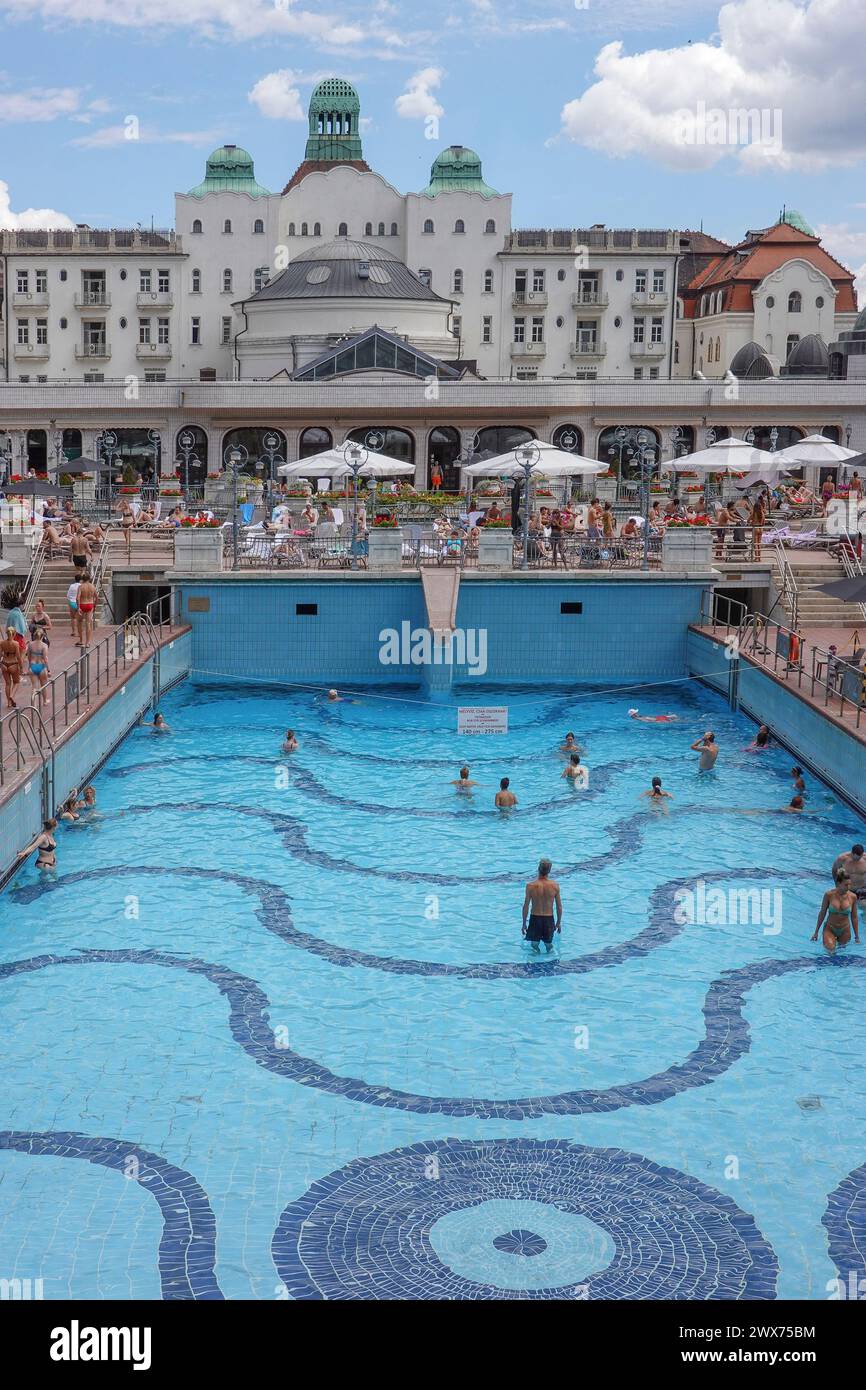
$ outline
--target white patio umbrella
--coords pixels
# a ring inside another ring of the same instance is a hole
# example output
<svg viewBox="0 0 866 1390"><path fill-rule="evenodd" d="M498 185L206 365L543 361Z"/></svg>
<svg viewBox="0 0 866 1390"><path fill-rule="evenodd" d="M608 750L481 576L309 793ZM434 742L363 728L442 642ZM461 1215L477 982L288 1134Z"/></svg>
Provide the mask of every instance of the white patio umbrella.
<svg viewBox="0 0 866 1390"><path fill-rule="evenodd" d="M677 458L672 465L676 472L715 473L760 472L765 465L778 466L778 461L785 456L758 449L746 440L737 437L717 441L705 449Z"/></svg>
<svg viewBox="0 0 866 1390"><path fill-rule="evenodd" d="M354 475L354 469L349 465L341 449L331 449L296 462L284 464L277 469L278 474L288 477L320 477L342 478ZM414 465L401 462L384 455L367 450L365 460L358 469L358 476L368 478L384 478L415 473Z"/></svg>
<svg viewBox="0 0 866 1390"><path fill-rule="evenodd" d="M465 471L468 476L493 476L508 477L523 476L526 471L525 463L519 458L520 450L526 447L538 456L531 464L530 472L534 475L541 474L548 477L560 477L597 474L608 471L607 463L558 449L555 445L541 441L529 441L527 446L520 446L515 450L466 466Z"/></svg>
<svg viewBox="0 0 866 1390"><path fill-rule="evenodd" d="M813 434L798 441L775 455L777 460L792 464L837 466L856 456L859 451L839 445L822 434Z"/></svg>

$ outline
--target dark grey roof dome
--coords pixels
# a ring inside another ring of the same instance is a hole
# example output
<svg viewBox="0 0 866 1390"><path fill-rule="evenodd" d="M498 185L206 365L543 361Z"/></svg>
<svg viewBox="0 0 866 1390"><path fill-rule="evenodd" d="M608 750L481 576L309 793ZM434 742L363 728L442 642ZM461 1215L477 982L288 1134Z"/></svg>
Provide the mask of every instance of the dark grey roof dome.
<svg viewBox="0 0 866 1390"><path fill-rule="evenodd" d="M764 349L758 344L754 342L749 342L739 349L730 362L730 371L737 377L758 380L773 376L773 368Z"/></svg>
<svg viewBox="0 0 866 1390"><path fill-rule="evenodd" d="M341 238L336 241L313 247L300 253L281 274L252 296L250 301L338 298L421 300L443 303L447 302L437 295L390 250L371 244Z"/></svg>
<svg viewBox="0 0 866 1390"><path fill-rule="evenodd" d="M794 375L826 376L829 371L829 350L819 334L809 334L800 339L793 347L785 363L784 374Z"/></svg>

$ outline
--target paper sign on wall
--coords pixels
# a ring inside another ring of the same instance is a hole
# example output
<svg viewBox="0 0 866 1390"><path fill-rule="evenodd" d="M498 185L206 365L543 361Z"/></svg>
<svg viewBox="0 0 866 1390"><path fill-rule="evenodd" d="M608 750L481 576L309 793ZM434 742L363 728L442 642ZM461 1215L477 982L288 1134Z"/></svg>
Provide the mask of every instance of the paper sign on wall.
<svg viewBox="0 0 866 1390"><path fill-rule="evenodd" d="M508 733L508 707L458 706L458 734L477 735L502 735Z"/></svg>

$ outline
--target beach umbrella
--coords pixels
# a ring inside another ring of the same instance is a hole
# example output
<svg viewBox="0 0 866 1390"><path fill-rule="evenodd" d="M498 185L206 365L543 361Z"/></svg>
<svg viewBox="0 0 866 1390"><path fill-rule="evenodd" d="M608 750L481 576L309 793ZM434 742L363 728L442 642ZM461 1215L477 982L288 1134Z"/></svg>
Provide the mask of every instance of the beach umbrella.
<svg viewBox="0 0 866 1390"><path fill-rule="evenodd" d="M703 450L677 458L672 465L676 472L715 473L724 474L744 472L758 473L762 479L766 472L765 465L776 467L781 455L758 449L746 440L735 437L717 441Z"/></svg>
<svg viewBox="0 0 866 1390"><path fill-rule="evenodd" d="M555 445L541 441L529 441L526 446L467 465L464 472L471 477L482 476L521 477L526 473L526 466L519 456L519 451L525 447L535 456L529 469L533 475L540 474L550 478L557 477L596 475L607 471L608 463L558 449Z"/></svg>
<svg viewBox="0 0 866 1390"><path fill-rule="evenodd" d="M8 482L3 485L3 490L7 497L14 496L21 496L29 498L46 497L56 497L58 490L57 485L48 483L43 480L34 478L26 478L19 482Z"/></svg>
<svg viewBox="0 0 866 1390"><path fill-rule="evenodd" d="M810 592L819 592L844 602L855 603L866 603L866 575L856 575L851 577L841 579L812 587Z"/></svg>
<svg viewBox="0 0 866 1390"><path fill-rule="evenodd" d="M294 463L287 463L277 469L278 474L287 477L321 477L341 478L353 476L355 470L348 464L342 450L331 449ZM415 473L414 465L401 462L384 455L367 450L366 458L357 470L358 476L368 478L386 478Z"/></svg>
<svg viewBox="0 0 866 1390"><path fill-rule="evenodd" d="M858 451L837 444L822 434L815 434L806 437L777 453L775 457L783 462L792 464L837 466L857 457Z"/></svg>
<svg viewBox="0 0 866 1390"><path fill-rule="evenodd" d="M74 460L66 461L59 466L59 472L71 475L106 471L112 466L104 461L82 456Z"/></svg>

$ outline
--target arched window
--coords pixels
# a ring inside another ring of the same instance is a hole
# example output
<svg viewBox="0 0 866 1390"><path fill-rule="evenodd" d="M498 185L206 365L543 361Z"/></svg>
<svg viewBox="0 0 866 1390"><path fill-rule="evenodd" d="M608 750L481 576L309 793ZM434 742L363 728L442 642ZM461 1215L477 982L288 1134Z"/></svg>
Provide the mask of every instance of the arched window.
<svg viewBox="0 0 866 1390"><path fill-rule="evenodd" d="M300 436L298 458L303 459L307 458L331 448L333 444L331 432L323 427L308 427L302 431Z"/></svg>
<svg viewBox="0 0 866 1390"><path fill-rule="evenodd" d="M255 219L253 229L254 234L264 234L264 221L261 219Z"/></svg>
<svg viewBox="0 0 866 1390"><path fill-rule="evenodd" d="M82 453L82 435L80 430L74 429L64 429L62 435L62 452L64 457L69 461L79 458Z"/></svg>
<svg viewBox="0 0 866 1390"><path fill-rule="evenodd" d="M398 226L396 222L392 222L390 228L390 235L394 236L398 235Z"/></svg>
<svg viewBox="0 0 866 1390"><path fill-rule="evenodd" d="M534 432L527 427L515 426L492 426L479 429L473 442L473 456L476 461L496 456L513 450L520 445L535 438Z"/></svg>
<svg viewBox="0 0 866 1390"><path fill-rule="evenodd" d="M492 293L493 289L493 271L489 269L484 271L483 282L483 291L486 293Z"/></svg>
<svg viewBox="0 0 866 1390"><path fill-rule="evenodd" d="M313 235L319 237L317 236L321 236L321 224L315 221Z"/></svg>
<svg viewBox="0 0 866 1390"><path fill-rule="evenodd" d="M178 431L175 439L174 468L178 472L181 482L194 485L203 483L207 474L208 452L208 443L206 430L198 425L185 426ZM188 443L186 436L192 436L192 449L185 452L181 449L181 439ZM186 461L188 457L188 480L186 474Z"/></svg>
<svg viewBox="0 0 866 1390"><path fill-rule="evenodd" d="M232 270L227 268L223 270L223 278L222 282L223 292L231 292L233 287L232 284Z"/></svg>
<svg viewBox="0 0 866 1390"><path fill-rule="evenodd" d="M433 220L428 218L424 220L423 229L423 234L434 234L434 224Z"/></svg>
<svg viewBox="0 0 866 1390"><path fill-rule="evenodd" d="M802 297L800 292L795 290L790 293L788 299L788 313L800 313L802 309Z"/></svg>
<svg viewBox="0 0 866 1390"><path fill-rule="evenodd" d="M465 233L465 222L461 219L457 219L455 223L454 230L455 233L461 234Z"/></svg>
<svg viewBox="0 0 866 1390"><path fill-rule="evenodd" d="M295 224L294 222L290 222L288 226L287 233L288 237L293 237L296 235Z"/></svg>
<svg viewBox="0 0 866 1390"><path fill-rule="evenodd" d="M793 349L800 340L800 335L796 334L791 334L787 336L786 345L786 359L789 357Z"/></svg>
<svg viewBox="0 0 866 1390"><path fill-rule="evenodd" d="M365 236L373 236L373 223L368 221L365 225Z"/></svg>
<svg viewBox="0 0 866 1390"><path fill-rule="evenodd" d="M385 236L385 222L379 222L378 227L377 236Z"/></svg>
<svg viewBox="0 0 866 1390"><path fill-rule="evenodd" d="M494 234L496 230L496 225L494 219L488 219L485 224L485 234Z"/></svg>
<svg viewBox="0 0 866 1390"><path fill-rule="evenodd" d="M701 296L699 316L703 317L706 313L707 299L707 295L705 294Z"/></svg>
<svg viewBox="0 0 866 1390"><path fill-rule="evenodd" d="M452 290L456 293L462 293L463 289L463 273L462 269L455 269L453 273Z"/></svg>
<svg viewBox="0 0 866 1390"><path fill-rule="evenodd" d="M201 287L202 277L200 269L193 269L191 276L191 291L194 293L201 293Z"/></svg>
<svg viewBox="0 0 866 1390"><path fill-rule="evenodd" d="M677 364L679 363L679 343L675 341L674 346L674 363Z"/></svg>
<svg viewBox="0 0 866 1390"><path fill-rule="evenodd" d="M348 236L348 228L346 222L340 222L338 229L338 236Z"/></svg>
<svg viewBox="0 0 866 1390"><path fill-rule="evenodd" d="M260 427L242 427L231 430L223 436L220 453L220 467L223 463L227 449L237 446L241 447L247 451L247 458L242 467L242 471L249 476L266 477L269 467L268 457L264 446L265 436L272 434L277 435L278 443L276 454L286 461L287 457L285 436L281 431L269 426Z"/></svg>
<svg viewBox="0 0 866 1390"><path fill-rule="evenodd" d="M443 490L447 492L459 492L460 482L460 466L457 461L461 453L460 433L454 426L438 426L431 431L428 440L428 466L431 473L433 463L438 464L442 477Z"/></svg>
<svg viewBox="0 0 866 1390"><path fill-rule="evenodd" d="M346 438L364 444L367 448L402 462L414 464L415 458L415 444L413 436L404 430L389 426L368 425L351 430Z"/></svg>
<svg viewBox="0 0 866 1390"><path fill-rule="evenodd" d="M308 225L305 221L301 225L301 236L306 237L308 236Z"/></svg>
<svg viewBox="0 0 866 1390"><path fill-rule="evenodd" d="M571 424L563 424L556 428L552 437L552 443L556 448L568 453L583 454L583 434L579 427Z"/></svg>
<svg viewBox="0 0 866 1390"><path fill-rule="evenodd" d="M639 446L638 434L645 434L647 447L658 451L660 441L657 431L649 427L637 425L625 427L625 437L621 440L617 436L617 426L610 426L600 432L597 445L597 458L608 463L609 467L620 476L624 478L640 477ZM656 452L657 460L660 455Z"/></svg>
<svg viewBox="0 0 866 1390"><path fill-rule="evenodd" d="M232 234L232 224L230 219L224 219L224 225L223 230L224 234Z"/></svg>
<svg viewBox="0 0 866 1390"><path fill-rule="evenodd" d="M195 219L192 224L191 230L193 234L202 234L202 224L201 220Z"/></svg>

